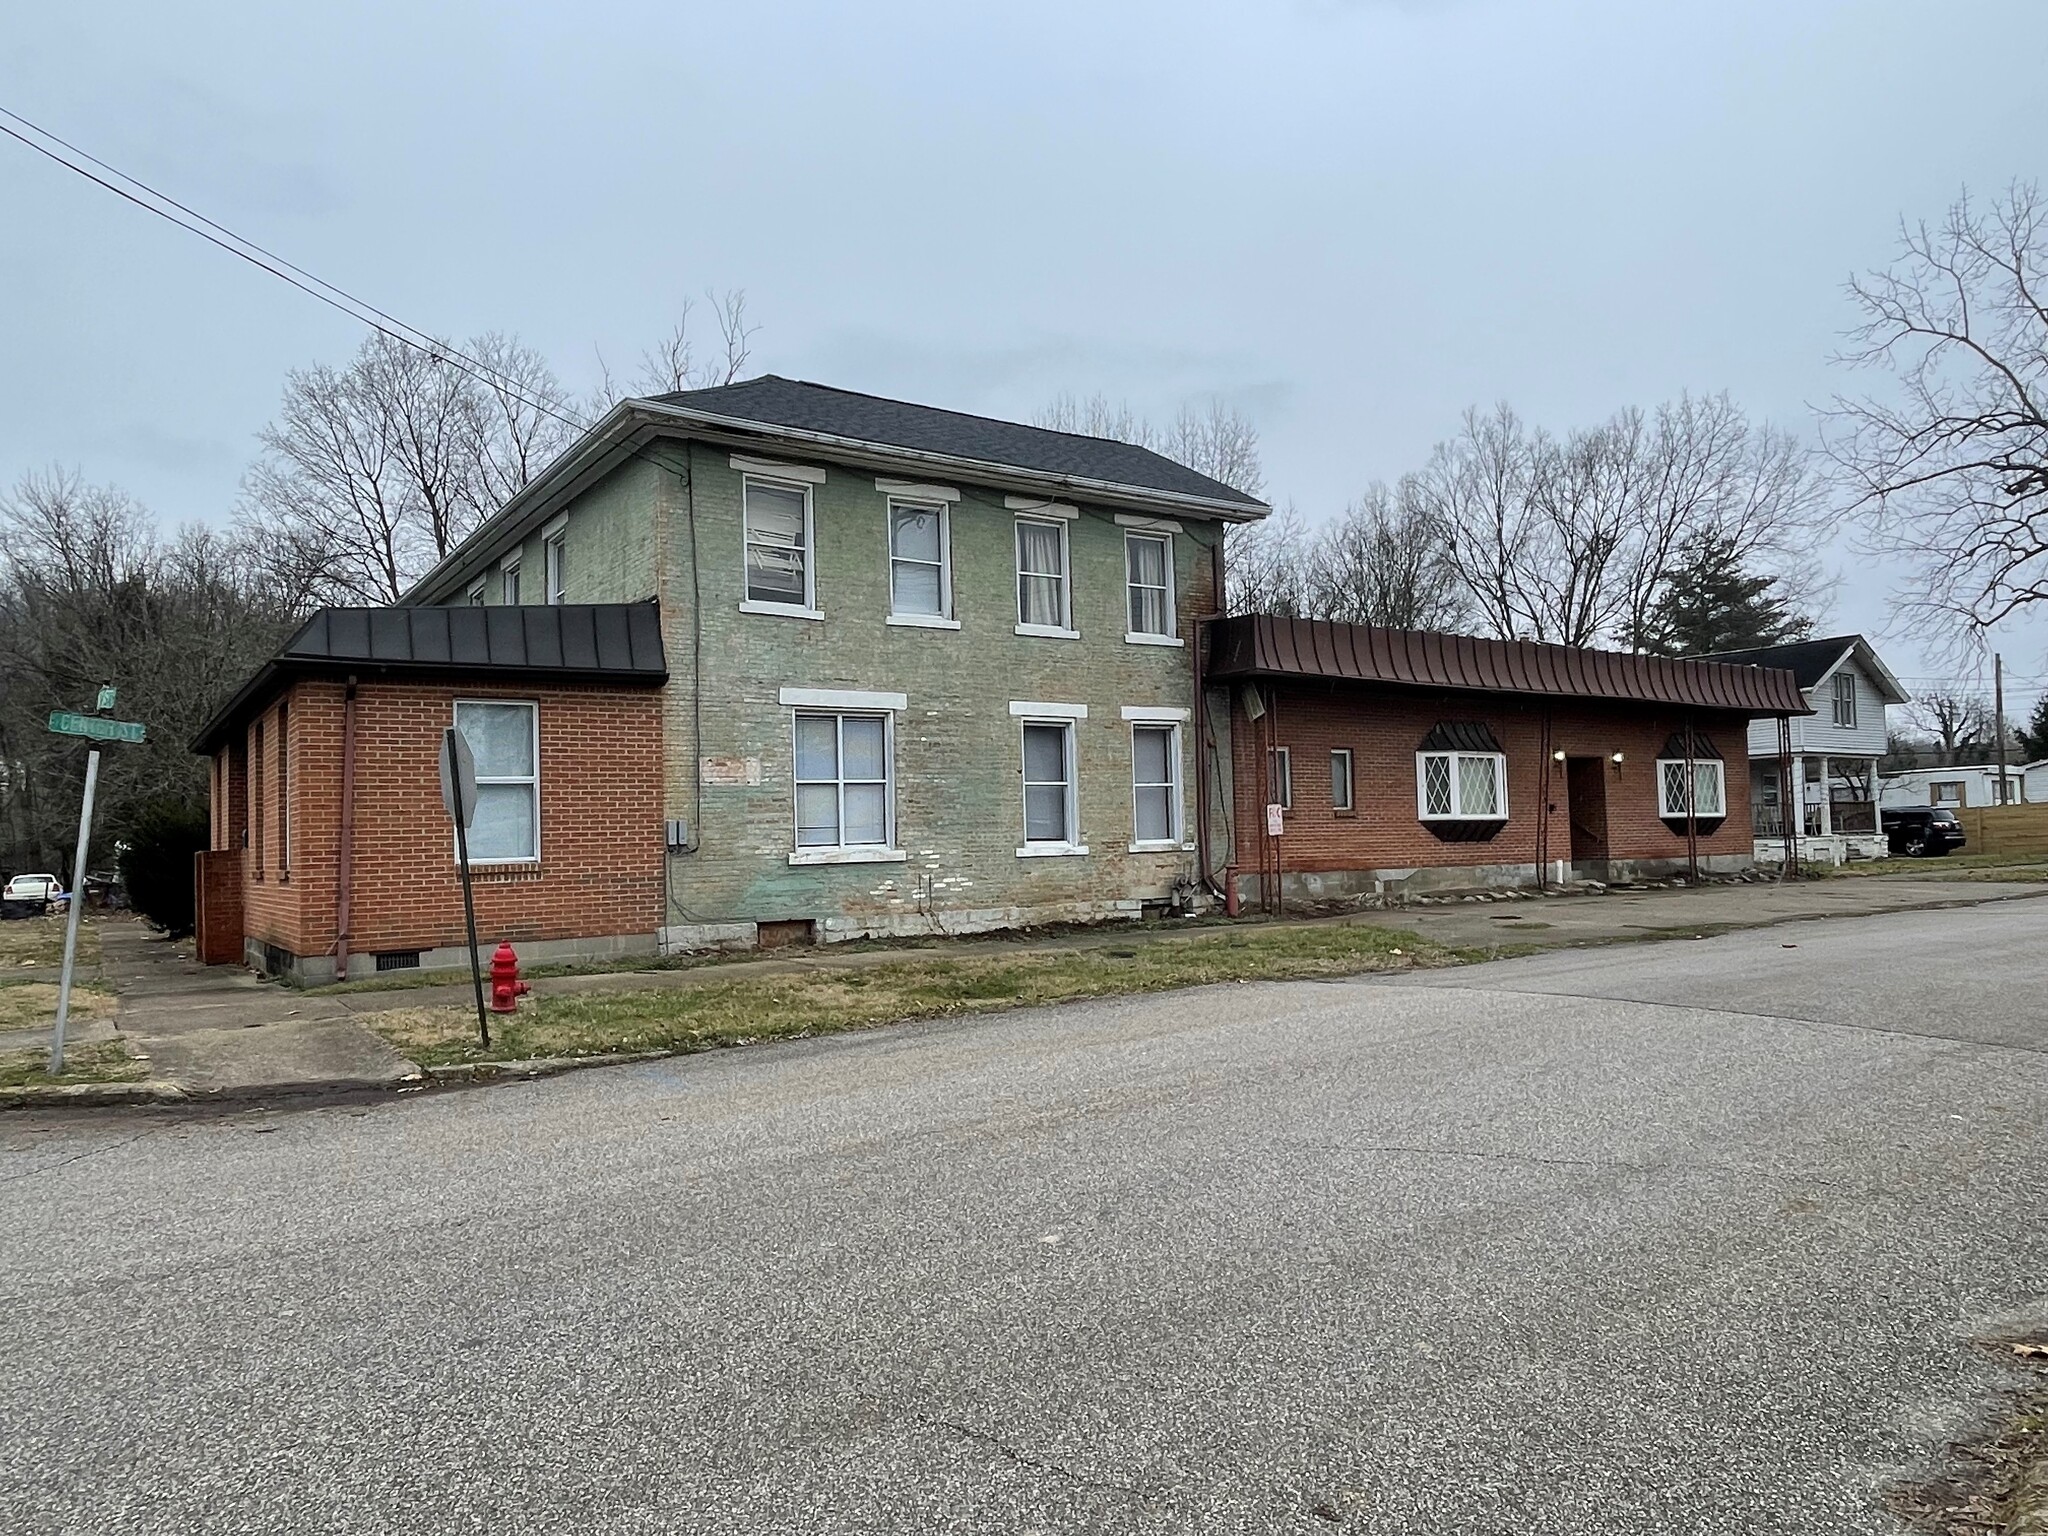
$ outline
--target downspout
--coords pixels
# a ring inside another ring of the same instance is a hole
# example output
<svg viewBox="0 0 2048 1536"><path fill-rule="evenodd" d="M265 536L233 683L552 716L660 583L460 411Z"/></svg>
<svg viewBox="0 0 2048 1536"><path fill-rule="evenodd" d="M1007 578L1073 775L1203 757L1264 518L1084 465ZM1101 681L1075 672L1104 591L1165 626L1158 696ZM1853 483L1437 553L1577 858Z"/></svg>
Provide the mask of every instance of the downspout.
<svg viewBox="0 0 2048 1536"><path fill-rule="evenodd" d="M1207 758L1208 754L1208 726L1206 710L1204 672L1204 655L1208 633L1208 620L1197 619L1193 642L1193 711L1196 794L1195 835L1197 858L1197 881L1202 888L1210 886L1208 791Z"/></svg>
<svg viewBox="0 0 2048 1536"><path fill-rule="evenodd" d="M343 716L339 839L337 865L337 903L336 980L347 980L352 910L352 852L354 825L355 738L357 679L352 675L346 679Z"/></svg>

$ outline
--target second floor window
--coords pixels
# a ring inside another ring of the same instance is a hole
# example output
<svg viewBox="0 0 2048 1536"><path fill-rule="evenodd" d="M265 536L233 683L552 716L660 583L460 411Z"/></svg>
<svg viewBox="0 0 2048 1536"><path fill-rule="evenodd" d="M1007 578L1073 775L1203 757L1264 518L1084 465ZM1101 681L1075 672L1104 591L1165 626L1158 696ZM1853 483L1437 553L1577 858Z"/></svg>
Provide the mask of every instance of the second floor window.
<svg viewBox="0 0 2048 1536"><path fill-rule="evenodd" d="M889 505L891 612L897 617L950 618L947 511L944 506L891 501Z"/></svg>
<svg viewBox="0 0 2048 1536"><path fill-rule="evenodd" d="M750 603L805 612L813 608L812 532L809 487L786 485L748 478L744 489L745 551L745 599Z"/></svg>
<svg viewBox="0 0 2048 1536"><path fill-rule="evenodd" d="M1171 577L1171 543L1168 535L1131 533L1126 536L1128 632L1135 637L1170 638L1175 634Z"/></svg>
<svg viewBox="0 0 2048 1536"><path fill-rule="evenodd" d="M1066 521L1019 518L1016 522L1019 626L1028 630L1065 632L1071 629Z"/></svg>
<svg viewBox="0 0 2048 1536"><path fill-rule="evenodd" d="M1836 674L1832 681L1832 722L1839 727L1854 728L1857 724L1857 704L1854 675L1844 672Z"/></svg>
<svg viewBox="0 0 2048 1536"><path fill-rule="evenodd" d="M550 605L560 605L565 602L566 580L566 530L556 533L544 543L544 568L545 602Z"/></svg>
<svg viewBox="0 0 2048 1536"><path fill-rule="evenodd" d="M519 562L514 561L501 567L501 594L502 602L507 605L518 605L521 600L521 568Z"/></svg>

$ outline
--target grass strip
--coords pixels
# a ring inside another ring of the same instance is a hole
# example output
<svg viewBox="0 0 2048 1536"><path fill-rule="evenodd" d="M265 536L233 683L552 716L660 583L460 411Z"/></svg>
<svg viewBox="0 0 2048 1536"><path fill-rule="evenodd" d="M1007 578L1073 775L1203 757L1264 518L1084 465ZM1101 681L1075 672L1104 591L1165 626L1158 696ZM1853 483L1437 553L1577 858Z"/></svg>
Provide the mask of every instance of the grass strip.
<svg viewBox="0 0 2048 1536"><path fill-rule="evenodd" d="M107 1083L139 1080L145 1076L145 1064L131 1056L121 1041L113 1040L66 1046L64 1072L54 1077L47 1072L49 1052L47 1047L0 1052L0 1089L87 1083Z"/></svg>

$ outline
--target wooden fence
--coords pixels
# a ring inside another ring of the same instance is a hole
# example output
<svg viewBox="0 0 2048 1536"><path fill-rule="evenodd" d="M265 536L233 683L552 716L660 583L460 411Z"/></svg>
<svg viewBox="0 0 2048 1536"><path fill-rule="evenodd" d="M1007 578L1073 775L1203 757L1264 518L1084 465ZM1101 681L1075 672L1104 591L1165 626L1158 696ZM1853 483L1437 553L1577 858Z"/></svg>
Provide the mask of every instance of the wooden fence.
<svg viewBox="0 0 2048 1536"><path fill-rule="evenodd" d="M2048 803L1999 807L1976 807L1959 809L1956 813L1968 838L1964 853L2017 854L2040 854L2048 857Z"/></svg>

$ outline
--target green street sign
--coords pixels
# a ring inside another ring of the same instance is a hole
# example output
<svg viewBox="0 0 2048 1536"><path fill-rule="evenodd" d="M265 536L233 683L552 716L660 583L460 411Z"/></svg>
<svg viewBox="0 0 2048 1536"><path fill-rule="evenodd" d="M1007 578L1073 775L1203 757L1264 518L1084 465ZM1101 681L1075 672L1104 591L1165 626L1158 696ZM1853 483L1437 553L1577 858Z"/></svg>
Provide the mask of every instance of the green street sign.
<svg viewBox="0 0 2048 1536"><path fill-rule="evenodd" d="M106 685L99 690L95 708L98 712L103 713L115 708L117 691L113 685Z"/></svg>
<svg viewBox="0 0 2048 1536"><path fill-rule="evenodd" d="M52 712L48 719L48 729L54 733L86 737L99 740L139 743L145 740L145 728L142 723L117 721L69 712Z"/></svg>

